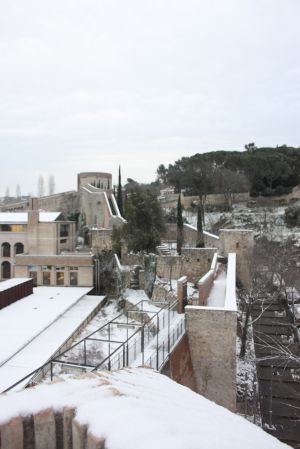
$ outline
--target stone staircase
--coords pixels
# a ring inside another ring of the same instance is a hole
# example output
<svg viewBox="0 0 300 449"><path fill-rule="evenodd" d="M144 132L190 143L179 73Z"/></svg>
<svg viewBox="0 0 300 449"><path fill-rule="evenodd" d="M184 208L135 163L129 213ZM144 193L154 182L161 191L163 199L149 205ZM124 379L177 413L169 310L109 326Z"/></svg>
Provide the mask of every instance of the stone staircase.
<svg viewBox="0 0 300 449"><path fill-rule="evenodd" d="M171 255L171 252L169 248L168 244L162 242L161 244L156 247L158 254L165 256L167 256Z"/></svg>

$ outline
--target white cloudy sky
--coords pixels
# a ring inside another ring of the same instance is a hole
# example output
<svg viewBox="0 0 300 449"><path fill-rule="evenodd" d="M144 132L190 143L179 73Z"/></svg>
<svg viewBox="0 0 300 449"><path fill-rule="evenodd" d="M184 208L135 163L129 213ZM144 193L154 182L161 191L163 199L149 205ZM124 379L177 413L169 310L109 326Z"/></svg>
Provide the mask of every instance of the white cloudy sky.
<svg viewBox="0 0 300 449"><path fill-rule="evenodd" d="M173 162L182 156L215 149L242 149L246 142L255 141L258 146L284 144L300 146L300 60L299 55L300 33L300 0L28 0L0 0L0 140L1 162L0 196L8 185L13 195L19 182L23 194L36 191L38 175L55 175L57 192L75 188L77 171L110 171L116 180L118 164L122 166L123 179L131 177L140 181L152 181L158 164Z"/></svg>

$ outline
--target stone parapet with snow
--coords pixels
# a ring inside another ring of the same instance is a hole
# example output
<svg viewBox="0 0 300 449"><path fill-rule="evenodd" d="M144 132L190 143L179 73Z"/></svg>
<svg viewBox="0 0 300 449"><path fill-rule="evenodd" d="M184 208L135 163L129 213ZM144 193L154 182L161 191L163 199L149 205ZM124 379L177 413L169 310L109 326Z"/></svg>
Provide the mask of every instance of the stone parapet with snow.
<svg viewBox="0 0 300 449"><path fill-rule="evenodd" d="M70 379L50 385L43 385L20 392L0 396L0 431L1 449L24 449L30 440L33 447L75 449L85 448L90 449L131 449L135 447L139 449L163 449L168 448L185 449L189 448L198 449L280 449L288 447L249 422L171 380L167 377L145 368L123 370L111 373L106 372L96 373L82 379Z"/></svg>

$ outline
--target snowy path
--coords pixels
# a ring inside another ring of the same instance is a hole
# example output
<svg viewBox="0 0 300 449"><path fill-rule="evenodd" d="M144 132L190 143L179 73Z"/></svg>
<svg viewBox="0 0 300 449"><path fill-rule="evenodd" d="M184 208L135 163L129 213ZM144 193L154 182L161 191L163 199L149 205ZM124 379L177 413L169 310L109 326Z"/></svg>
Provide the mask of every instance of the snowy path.
<svg viewBox="0 0 300 449"><path fill-rule="evenodd" d="M207 303L207 307L224 307L225 303L226 281L226 274L223 270L219 275L214 281L213 286L208 297Z"/></svg>

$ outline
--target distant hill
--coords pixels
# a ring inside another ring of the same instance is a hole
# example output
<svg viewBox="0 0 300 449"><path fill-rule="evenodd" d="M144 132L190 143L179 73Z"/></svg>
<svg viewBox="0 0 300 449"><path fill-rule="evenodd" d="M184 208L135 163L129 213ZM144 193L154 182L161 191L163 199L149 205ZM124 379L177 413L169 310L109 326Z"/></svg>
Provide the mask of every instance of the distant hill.
<svg viewBox="0 0 300 449"><path fill-rule="evenodd" d="M252 143L245 146L245 151L214 151L182 158L167 167L160 165L157 172L160 181L174 186L177 190L184 189L190 194L222 193L226 190L241 191L249 190L252 196L262 195L266 196L279 195L289 193L293 187L300 183L300 148L290 147L285 145L278 147L266 147L258 148Z"/></svg>

